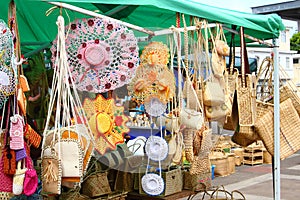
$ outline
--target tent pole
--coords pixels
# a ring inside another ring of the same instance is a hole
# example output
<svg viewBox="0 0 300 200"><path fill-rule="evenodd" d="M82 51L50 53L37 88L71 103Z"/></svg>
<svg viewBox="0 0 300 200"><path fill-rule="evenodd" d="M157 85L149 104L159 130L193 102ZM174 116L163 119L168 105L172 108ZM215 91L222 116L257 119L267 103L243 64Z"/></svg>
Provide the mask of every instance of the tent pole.
<svg viewBox="0 0 300 200"><path fill-rule="evenodd" d="M252 36L245 34L244 33L244 37L256 42L261 43L259 44L264 44L270 47L273 47L274 45L264 41L256 38ZM223 29L236 34L238 35L240 33L236 31L227 27L223 26Z"/></svg>
<svg viewBox="0 0 300 200"><path fill-rule="evenodd" d="M274 182L274 199L276 200L280 200L280 103L279 82L279 66L278 59L279 55L278 48L278 39L274 39L273 42L274 46L273 51L274 49L274 160L273 169L274 179L273 184Z"/></svg>
<svg viewBox="0 0 300 200"><path fill-rule="evenodd" d="M154 32L150 30L125 22L103 15L84 9L79 7L64 3L58 2L47 2L50 4L55 5L59 7L61 7L78 12L84 14L89 15L94 17L98 17L104 19L108 19L108 20L116 22L125 26L132 29L145 33L149 35L154 35Z"/></svg>

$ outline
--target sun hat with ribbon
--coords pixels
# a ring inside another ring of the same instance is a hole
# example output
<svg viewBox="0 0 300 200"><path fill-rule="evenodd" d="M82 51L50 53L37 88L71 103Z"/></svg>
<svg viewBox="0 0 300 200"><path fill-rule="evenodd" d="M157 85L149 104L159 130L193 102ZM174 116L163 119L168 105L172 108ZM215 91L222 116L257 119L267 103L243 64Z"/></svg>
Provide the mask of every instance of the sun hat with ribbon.
<svg viewBox="0 0 300 200"><path fill-rule="evenodd" d="M66 48L68 56L68 61L71 68L72 77L78 90L99 93L103 93L121 87L131 81L139 62L137 40L134 35L133 31L129 30L124 26L116 22L112 22L105 19L95 18L83 19L77 19L73 22L70 23L66 29L67 33L66 42ZM52 61L54 62L58 52L56 51L57 41L55 40L51 49L52 53Z"/></svg>
<svg viewBox="0 0 300 200"><path fill-rule="evenodd" d="M100 93L95 99L85 98L83 104L83 108L89 123L90 127L95 139L96 147L95 146L96 151L102 155L108 150L115 150L117 144L124 142L124 134L128 133L129 129L126 125L127 120L128 122L128 117L124 115L124 107L120 106L117 106L112 98L105 99Z"/></svg>

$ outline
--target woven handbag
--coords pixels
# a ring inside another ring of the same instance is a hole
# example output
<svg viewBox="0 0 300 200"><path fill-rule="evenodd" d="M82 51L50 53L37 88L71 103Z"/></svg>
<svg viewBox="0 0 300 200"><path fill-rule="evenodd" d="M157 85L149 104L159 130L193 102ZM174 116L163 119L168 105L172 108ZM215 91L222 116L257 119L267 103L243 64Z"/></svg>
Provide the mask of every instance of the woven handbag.
<svg viewBox="0 0 300 200"><path fill-rule="evenodd" d="M234 39L235 35L233 32L231 35L230 51L229 62L229 68L227 68L224 74L225 84L225 104L227 105L228 111L225 122L223 126L224 129L231 130L235 130L238 125L238 108L237 103L236 86L238 74L238 70L235 67L235 43Z"/></svg>
<svg viewBox="0 0 300 200"><path fill-rule="evenodd" d="M92 198L93 197L97 197L102 195L111 193L111 189L109 184L108 177L107 178L108 172L106 171L101 171L101 167L99 162L96 160L92 161L94 162L90 162L89 168L87 169L87 173L84 178L82 184L82 193Z"/></svg>
<svg viewBox="0 0 300 200"><path fill-rule="evenodd" d="M297 112L292 103L292 99L288 99L280 103L280 159L284 159L288 157L296 152L300 149L300 135L298 134L300 130L300 120ZM274 110L269 110L258 120L256 121L255 126L256 131L259 135L265 146L268 152L273 156L274 156Z"/></svg>
<svg viewBox="0 0 300 200"><path fill-rule="evenodd" d="M30 196L35 193L38 185L38 176L36 170L34 168L32 161L30 157L27 157L25 160L27 169L25 173L25 177L24 181L23 192L25 195Z"/></svg>
<svg viewBox="0 0 300 200"><path fill-rule="evenodd" d="M61 187L62 171L61 162L54 150L53 150L51 155L47 156L43 155L42 158L41 173L42 185L42 189L45 194L60 194L61 192Z"/></svg>
<svg viewBox="0 0 300 200"><path fill-rule="evenodd" d="M244 28L240 26L241 44L241 57L242 61L241 64L241 75L239 75L237 83L237 100L238 106L239 126L234 134L239 134L238 137L235 137L235 143L239 144L244 146L243 142L238 140L244 138L247 140L254 142L259 139L258 134L254 130L254 125L256 117L256 79L254 74L250 75L250 71L245 43L244 34Z"/></svg>
<svg viewBox="0 0 300 200"><path fill-rule="evenodd" d="M10 175L4 173L4 169L3 154L0 161L0 191L4 192L8 192L10 193L12 192L13 184L13 177L14 176Z"/></svg>
<svg viewBox="0 0 300 200"><path fill-rule="evenodd" d="M30 144L34 147L37 148L40 146L42 137L27 123L25 125L24 136L25 138L29 143Z"/></svg>

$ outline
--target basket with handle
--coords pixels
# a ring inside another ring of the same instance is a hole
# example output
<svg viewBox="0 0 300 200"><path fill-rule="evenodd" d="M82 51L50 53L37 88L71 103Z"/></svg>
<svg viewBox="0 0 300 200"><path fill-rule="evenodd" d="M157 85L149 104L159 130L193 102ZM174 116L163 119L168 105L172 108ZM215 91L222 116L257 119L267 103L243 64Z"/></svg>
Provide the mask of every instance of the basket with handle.
<svg viewBox="0 0 300 200"><path fill-rule="evenodd" d="M244 28L240 26L241 46L241 73L238 77L237 86L237 98L238 106L239 126L235 133L235 142L240 145L244 146L245 140L253 142L259 139L258 134L254 130L254 125L256 117L256 79L254 74L250 74L250 69L248 61L247 53L244 36Z"/></svg>
<svg viewBox="0 0 300 200"><path fill-rule="evenodd" d="M300 149L300 138L299 134L297 134L300 129L300 121L299 116L297 112L292 103L292 99L288 99L280 103L280 159L284 159L293 154ZM261 119L256 121L255 126L255 130L259 135L264 144L265 147L270 154L274 156L274 110L270 110L260 118Z"/></svg>

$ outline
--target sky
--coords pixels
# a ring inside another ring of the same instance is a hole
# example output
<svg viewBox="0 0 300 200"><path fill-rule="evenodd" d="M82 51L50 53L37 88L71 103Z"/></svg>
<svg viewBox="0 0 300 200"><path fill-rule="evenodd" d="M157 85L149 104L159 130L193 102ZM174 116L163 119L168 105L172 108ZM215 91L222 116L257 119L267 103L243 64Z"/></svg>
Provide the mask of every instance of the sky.
<svg viewBox="0 0 300 200"><path fill-rule="evenodd" d="M292 0L225 0L227 1L221 0L213 0L209 1L205 0L196 0L202 3L217 7L218 7L245 12L252 13L252 11L251 7L255 7L265 5L278 3L290 1ZM290 34L290 35L294 34L297 30L297 22L292 21L288 20L283 20L283 22L285 25L286 26L292 27Z"/></svg>

